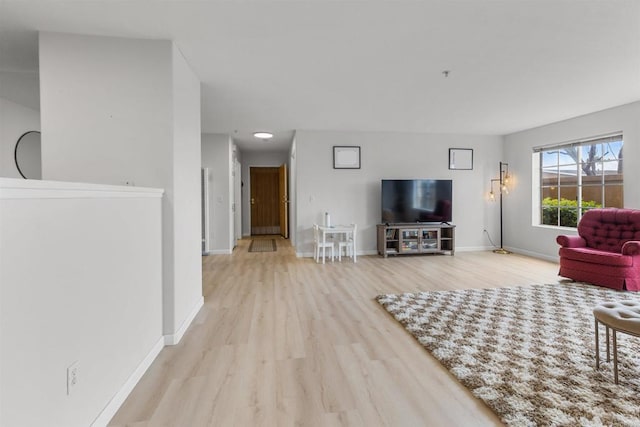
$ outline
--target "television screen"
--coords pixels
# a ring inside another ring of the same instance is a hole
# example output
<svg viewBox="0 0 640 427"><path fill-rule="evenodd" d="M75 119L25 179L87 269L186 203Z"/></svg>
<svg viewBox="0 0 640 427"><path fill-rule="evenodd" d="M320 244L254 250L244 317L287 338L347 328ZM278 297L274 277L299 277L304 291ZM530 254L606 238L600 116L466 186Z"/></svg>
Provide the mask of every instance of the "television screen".
<svg viewBox="0 0 640 427"><path fill-rule="evenodd" d="M382 223L445 222L452 222L452 180L417 179L415 180L382 180L381 187L382 211Z"/></svg>

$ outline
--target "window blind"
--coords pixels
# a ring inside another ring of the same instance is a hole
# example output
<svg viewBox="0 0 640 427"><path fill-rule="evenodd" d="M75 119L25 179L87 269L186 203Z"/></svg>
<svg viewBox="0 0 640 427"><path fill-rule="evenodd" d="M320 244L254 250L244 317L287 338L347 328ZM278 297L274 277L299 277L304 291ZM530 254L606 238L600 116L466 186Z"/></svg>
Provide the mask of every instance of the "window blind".
<svg viewBox="0 0 640 427"><path fill-rule="evenodd" d="M621 141L623 140L623 136L621 132L618 133L591 138L583 140L570 141L563 143L546 145L542 146L533 147L533 152L536 153L540 152L553 150L570 147L575 147L587 145L591 145L595 143L608 143Z"/></svg>

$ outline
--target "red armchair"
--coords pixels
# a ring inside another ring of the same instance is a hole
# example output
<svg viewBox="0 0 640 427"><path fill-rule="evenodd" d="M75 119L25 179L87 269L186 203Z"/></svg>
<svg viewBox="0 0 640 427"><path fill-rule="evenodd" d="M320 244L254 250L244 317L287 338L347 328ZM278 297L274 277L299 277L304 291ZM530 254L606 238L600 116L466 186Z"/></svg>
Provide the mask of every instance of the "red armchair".
<svg viewBox="0 0 640 427"><path fill-rule="evenodd" d="M560 268L559 275L571 279L595 284L620 290L625 289L635 291L640 291L640 210L608 208L606 209L593 209L586 212L578 225L578 236L559 235L556 240L561 247L559 251L560 259Z"/></svg>

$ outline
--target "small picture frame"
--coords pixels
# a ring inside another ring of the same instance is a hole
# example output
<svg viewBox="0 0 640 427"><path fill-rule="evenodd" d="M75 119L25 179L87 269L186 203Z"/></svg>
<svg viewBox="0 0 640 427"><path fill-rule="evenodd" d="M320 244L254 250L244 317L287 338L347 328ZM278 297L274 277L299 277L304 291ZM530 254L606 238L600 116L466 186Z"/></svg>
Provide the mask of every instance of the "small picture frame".
<svg viewBox="0 0 640 427"><path fill-rule="evenodd" d="M473 170L473 149L457 148L449 148L449 170Z"/></svg>
<svg viewBox="0 0 640 427"><path fill-rule="evenodd" d="M361 153L360 146L333 146L333 169L361 169Z"/></svg>

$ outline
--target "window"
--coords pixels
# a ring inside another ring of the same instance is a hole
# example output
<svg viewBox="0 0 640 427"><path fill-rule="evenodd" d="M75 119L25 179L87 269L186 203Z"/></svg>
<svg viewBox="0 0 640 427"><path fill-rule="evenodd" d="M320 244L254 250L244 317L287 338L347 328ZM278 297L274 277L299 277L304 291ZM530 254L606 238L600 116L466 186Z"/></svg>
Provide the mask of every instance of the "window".
<svg viewBox="0 0 640 427"><path fill-rule="evenodd" d="M575 142L544 147L535 148L534 152L539 156L539 175L540 189L539 194L540 224L567 227L576 227L582 215L589 209L603 207L623 207L623 142L622 133L610 136L601 137Z"/></svg>

